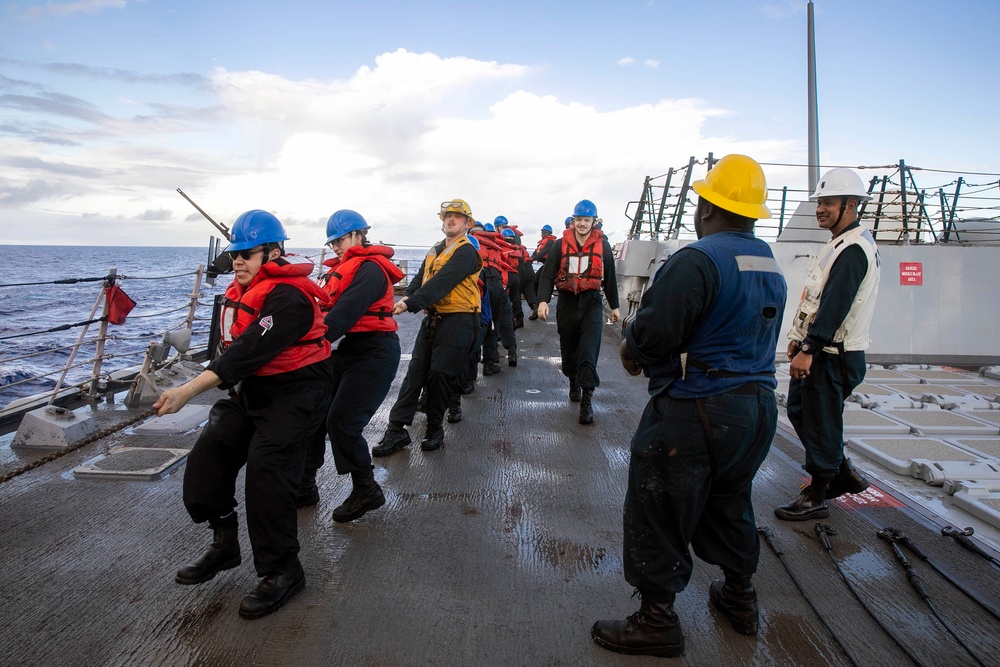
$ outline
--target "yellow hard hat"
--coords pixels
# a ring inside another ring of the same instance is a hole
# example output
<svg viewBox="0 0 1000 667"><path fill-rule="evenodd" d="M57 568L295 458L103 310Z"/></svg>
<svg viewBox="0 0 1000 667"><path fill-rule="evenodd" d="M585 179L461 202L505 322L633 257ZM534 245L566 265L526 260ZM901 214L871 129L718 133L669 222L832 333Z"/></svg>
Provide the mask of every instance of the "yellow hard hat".
<svg viewBox="0 0 1000 667"><path fill-rule="evenodd" d="M762 168L756 161L749 157L737 154L732 154L724 157L709 171L704 180L694 182L692 187L699 196L719 207L745 217L756 219L765 219L773 216L765 203L767 199L767 184Z"/></svg>
<svg viewBox="0 0 1000 667"><path fill-rule="evenodd" d="M440 207L439 218L444 221L445 214L449 212L456 212L461 214L472 220L472 213L468 203L461 199L454 199L448 201L442 202Z"/></svg>

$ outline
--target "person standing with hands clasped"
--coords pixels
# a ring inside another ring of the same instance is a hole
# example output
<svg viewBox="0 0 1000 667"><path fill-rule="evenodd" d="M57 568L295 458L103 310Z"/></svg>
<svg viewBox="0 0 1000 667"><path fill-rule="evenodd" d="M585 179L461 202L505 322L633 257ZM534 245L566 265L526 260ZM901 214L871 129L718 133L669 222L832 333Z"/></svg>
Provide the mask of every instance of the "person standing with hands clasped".
<svg viewBox="0 0 1000 667"><path fill-rule="evenodd" d="M547 320L553 285L559 292L559 303L556 316L562 362L562 372L570 381L569 399L580 403L579 424L593 423L592 395L599 384L597 369L604 320L601 293L602 288L611 310L610 317L612 324L619 320L619 300L613 251L602 231L594 227L598 210L590 200L582 200L575 207L572 225L568 226L561 239L551 245L539 282L537 314L543 321Z"/></svg>
<svg viewBox="0 0 1000 667"><path fill-rule="evenodd" d="M693 568L689 545L700 559L721 568L726 578L710 584L709 600L740 634L756 634L759 625L756 593L750 582L758 563L759 545L751 497L751 484L770 447L777 423L775 360L780 322L787 294L785 279L767 244L754 236L755 219L769 218L766 181L760 165L749 157L729 154L692 187L700 197L695 214L696 241L670 256L642 297L635 319L627 328L619 350L624 368L634 376L645 370L651 395L631 442L628 484L623 515L623 560L625 579L641 594L641 609L624 620L598 620L590 634L601 647L615 652L670 657L683 654L685 641L674 606L675 596L687 587ZM686 368L680 358L686 352Z"/></svg>
<svg viewBox="0 0 1000 667"><path fill-rule="evenodd" d="M309 278L315 265L305 258L284 254L283 243L288 238L279 220L268 212L252 209L234 222L226 251L231 255L235 279L226 291L221 320L223 350L199 376L179 387L166 390L152 406L159 416L177 412L194 397L213 387L230 388L230 397L216 402L187 460L183 483L184 507L196 523L209 522L215 538L204 554L178 571L175 580L181 584L200 584L241 563L235 496L236 481L241 469L246 466L245 490L247 523L259 584L241 603L239 614L252 620L277 610L304 587L305 578L298 556L296 497L303 471L309 437L322 425L330 398L330 349L320 305L330 305L327 295Z"/></svg>
<svg viewBox="0 0 1000 667"><path fill-rule="evenodd" d="M845 400L864 379L866 370L865 351L870 344L870 325L874 312L880 276L879 257L873 235L858 222L859 204L871 198L861 178L851 169L837 168L826 172L811 198L817 203L816 218L820 227L830 231L832 238L811 263L801 301L793 318L787 355L791 362L787 414L805 449L806 459L805 468L812 480L793 501L774 510L775 517L783 520L798 521L827 517L830 513L826 501L848 493L861 493L870 485L843 454L843 413Z"/></svg>

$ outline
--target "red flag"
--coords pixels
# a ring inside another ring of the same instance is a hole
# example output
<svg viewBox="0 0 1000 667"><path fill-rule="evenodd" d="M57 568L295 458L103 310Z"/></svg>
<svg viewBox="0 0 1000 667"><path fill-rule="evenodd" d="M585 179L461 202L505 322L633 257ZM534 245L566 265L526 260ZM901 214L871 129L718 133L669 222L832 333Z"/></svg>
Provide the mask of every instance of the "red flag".
<svg viewBox="0 0 1000 667"><path fill-rule="evenodd" d="M108 306L108 320L109 324L121 325L126 321L126 317L133 309L136 305L136 301L132 300L119 286L115 285L105 289L105 296Z"/></svg>

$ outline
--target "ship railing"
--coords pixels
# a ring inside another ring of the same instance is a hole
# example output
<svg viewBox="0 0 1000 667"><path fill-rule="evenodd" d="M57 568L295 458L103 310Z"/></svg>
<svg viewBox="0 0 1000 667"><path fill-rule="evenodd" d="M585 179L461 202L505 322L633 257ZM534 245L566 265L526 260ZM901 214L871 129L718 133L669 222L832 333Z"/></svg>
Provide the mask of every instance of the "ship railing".
<svg viewBox="0 0 1000 667"><path fill-rule="evenodd" d="M880 243L1000 243L1000 179L1000 174L931 169L907 165L904 159L892 165L850 166L866 179L871 200L861 206L860 216ZM665 174L645 177L640 198L626 203L625 215L632 223L628 238L662 240L694 237L693 213L696 207L691 184L705 174L717 160L711 153L701 161L692 156L686 165L669 168ZM770 182L793 181L790 185L769 188L767 204L773 214L771 219L757 220L756 231L758 236L767 240L777 239L786 229L815 229L812 214L814 210L806 186L810 165L764 162L763 166ZM917 186L915 173L951 180L926 187Z"/></svg>
<svg viewBox="0 0 1000 667"><path fill-rule="evenodd" d="M30 283L35 287L49 285L62 289L64 285L79 282L100 282L101 287L87 318L79 322L63 322L39 331L23 331L0 337L0 341L18 338L30 339L82 327L75 342L0 358L0 368L22 361L69 352L68 358L61 365L48 372L36 373L0 385L0 405L6 404L0 412L11 412L23 405L51 404L84 394L96 395L120 382L130 381L136 373L127 373L127 367L109 368L109 361L149 356L150 350L159 343L152 340L144 351L123 349L127 341L149 341L149 335L127 335L130 321L135 331L137 320L161 318L184 310L184 319L168 326L166 332L186 330L191 337L204 338L204 345L196 344L176 353L172 359L160 359L149 371L168 366L181 357L192 358L208 347L208 331L194 329L195 323L209 319L198 314L199 308L210 308L212 304L203 303L201 288L205 272L204 265L199 265L196 271L170 276L120 276L112 266L104 277L56 280L49 283ZM127 316L122 333L109 333L110 304L107 289L131 280L149 280L164 281L194 276L194 287L181 306L155 312L143 312L138 305ZM53 388L28 397L12 397L15 387L58 376ZM71 378L71 371L90 366L90 372L85 378ZM93 353L79 360L81 351L93 348ZM4 288L24 287L25 283L0 286ZM95 324L99 327L96 335L88 335ZM10 376L18 377L16 367ZM109 352L110 347L120 348Z"/></svg>

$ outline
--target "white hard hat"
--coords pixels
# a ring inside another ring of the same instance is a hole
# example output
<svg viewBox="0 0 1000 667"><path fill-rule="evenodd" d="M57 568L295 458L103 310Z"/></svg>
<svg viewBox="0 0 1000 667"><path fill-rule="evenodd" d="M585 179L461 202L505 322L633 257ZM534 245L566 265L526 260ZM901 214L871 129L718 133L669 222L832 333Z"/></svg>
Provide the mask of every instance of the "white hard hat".
<svg viewBox="0 0 1000 667"><path fill-rule="evenodd" d="M830 197L851 196L856 197L861 201L866 201L872 198L868 193L863 180L852 170L848 168L834 168L824 174L817 186L816 190L808 199L815 200L821 197Z"/></svg>

